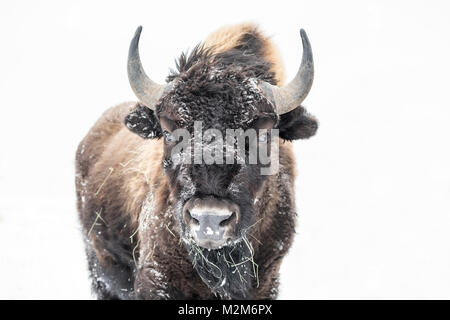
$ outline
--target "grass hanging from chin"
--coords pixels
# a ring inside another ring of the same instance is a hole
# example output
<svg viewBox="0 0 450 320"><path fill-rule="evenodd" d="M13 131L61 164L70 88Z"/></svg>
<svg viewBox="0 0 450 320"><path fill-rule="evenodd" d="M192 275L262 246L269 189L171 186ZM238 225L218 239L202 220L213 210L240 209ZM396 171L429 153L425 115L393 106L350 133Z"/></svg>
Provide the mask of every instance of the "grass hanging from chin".
<svg viewBox="0 0 450 320"><path fill-rule="evenodd" d="M241 240L231 245L225 246L220 249L214 250L209 250L198 246L192 239L187 243L189 247L188 251L194 268L208 287L214 292L224 298L247 298L249 295L249 291L251 283L250 279L254 277L257 289L259 286L258 264L254 261L254 250L252 244L244 234Z"/></svg>

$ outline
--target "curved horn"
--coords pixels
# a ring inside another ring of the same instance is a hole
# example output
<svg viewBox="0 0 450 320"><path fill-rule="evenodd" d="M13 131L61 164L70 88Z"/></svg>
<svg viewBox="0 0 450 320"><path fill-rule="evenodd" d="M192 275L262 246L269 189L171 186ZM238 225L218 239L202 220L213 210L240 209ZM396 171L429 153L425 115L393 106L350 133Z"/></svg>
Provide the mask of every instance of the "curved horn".
<svg viewBox="0 0 450 320"><path fill-rule="evenodd" d="M262 82L262 88L272 99L275 104L276 112L279 114L284 114L298 107L308 94L312 86L314 74L314 66L311 46L305 31L301 28L300 33L302 40L303 50L302 61L298 71L294 79L289 83L281 88L270 84L266 82Z"/></svg>
<svg viewBox="0 0 450 320"><path fill-rule="evenodd" d="M141 32L143 26L139 26L136 31L129 48L127 68L129 81L134 92L140 101L148 107L153 110L155 109L155 105L163 93L166 86L158 84L152 81L146 74L141 63L138 46Z"/></svg>

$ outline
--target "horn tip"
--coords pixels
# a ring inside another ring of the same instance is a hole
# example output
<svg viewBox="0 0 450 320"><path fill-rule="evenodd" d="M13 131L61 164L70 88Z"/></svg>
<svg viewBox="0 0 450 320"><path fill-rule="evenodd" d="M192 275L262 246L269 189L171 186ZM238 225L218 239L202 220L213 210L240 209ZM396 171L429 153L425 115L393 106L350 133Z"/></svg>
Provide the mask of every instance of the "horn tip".
<svg viewBox="0 0 450 320"><path fill-rule="evenodd" d="M308 53L309 56L311 56L310 58L312 59L312 52L309 51L311 51L311 47L308 36L307 35L304 29L300 29L300 32L303 48L307 50L304 52Z"/></svg>
<svg viewBox="0 0 450 320"><path fill-rule="evenodd" d="M138 28L137 28L133 38L130 44L129 52L129 56L130 55L135 51L138 46L141 33L142 29L142 26L138 26Z"/></svg>
<svg viewBox="0 0 450 320"><path fill-rule="evenodd" d="M308 39L306 32L302 27L300 30L300 35L302 39Z"/></svg>
<svg viewBox="0 0 450 320"><path fill-rule="evenodd" d="M140 25L139 25L136 30L135 35L140 35L142 31L142 28L144 28Z"/></svg>

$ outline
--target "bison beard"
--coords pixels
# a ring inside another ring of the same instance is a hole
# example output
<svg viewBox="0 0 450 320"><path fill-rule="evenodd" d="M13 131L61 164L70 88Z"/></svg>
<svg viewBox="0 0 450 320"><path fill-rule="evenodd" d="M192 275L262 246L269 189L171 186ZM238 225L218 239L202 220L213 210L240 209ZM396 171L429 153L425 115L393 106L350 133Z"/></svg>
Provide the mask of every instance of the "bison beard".
<svg viewBox="0 0 450 320"><path fill-rule="evenodd" d="M222 299L251 299L250 290L252 286L252 282L258 283L258 267L253 260L253 249L250 243L244 236L241 241L216 250L210 250L199 247L192 240L186 245L194 268L198 273L204 282L212 291Z"/></svg>

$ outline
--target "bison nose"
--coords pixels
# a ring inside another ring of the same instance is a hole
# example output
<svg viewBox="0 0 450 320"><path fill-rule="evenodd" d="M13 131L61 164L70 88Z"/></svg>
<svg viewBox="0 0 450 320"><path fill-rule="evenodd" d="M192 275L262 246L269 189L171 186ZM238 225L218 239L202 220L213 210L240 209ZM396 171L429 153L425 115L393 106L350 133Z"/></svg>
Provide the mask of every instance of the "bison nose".
<svg viewBox="0 0 450 320"><path fill-rule="evenodd" d="M221 247L226 244L227 240L230 239L238 219L236 211L226 210L217 210L210 208L200 208L202 209L193 208L190 210L186 210L187 217L190 225L190 232L195 241L199 246L210 249L216 249Z"/></svg>

